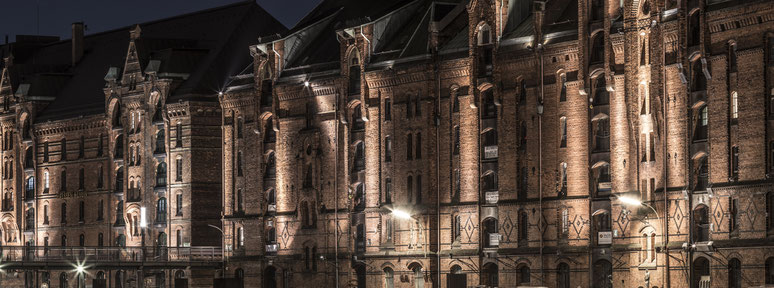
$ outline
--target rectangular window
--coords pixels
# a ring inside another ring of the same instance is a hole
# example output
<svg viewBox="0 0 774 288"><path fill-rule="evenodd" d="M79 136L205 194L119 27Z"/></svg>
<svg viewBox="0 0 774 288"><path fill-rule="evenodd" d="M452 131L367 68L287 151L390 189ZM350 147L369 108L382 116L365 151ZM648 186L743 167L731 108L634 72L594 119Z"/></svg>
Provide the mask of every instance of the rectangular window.
<svg viewBox="0 0 774 288"><path fill-rule="evenodd" d="M84 190L85 182L85 172L84 168L81 168L79 171L79 190Z"/></svg>
<svg viewBox="0 0 774 288"><path fill-rule="evenodd" d="M243 160L242 153L240 150L237 154L237 176L242 177L243 175Z"/></svg>
<svg viewBox="0 0 774 288"><path fill-rule="evenodd" d="M411 99L407 99L406 102L406 117L407 119L412 117L412 109L413 107Z"/></svg>
<svg viewBox="0 0 774 288"><path fill-rule="evenodd" d="M97 214L97 219L98 221L103 220L104 206L104 200L100 200L99 203Z"/></svg>
<svg viewBox="0 0 774 288"><path fill-rule="evenodd" d="M176 181L180 182L181 180L182 182L182 170L183 162L182 158L178 158L180 159L176 159Z"/></svg>
<svg viewBox="0 0 774 288"><path fill-rule="evenodd" d="M66 139L62 139L61 142L61 148L60 150L61 156L60 156L62 161L63 161L67 160L67 141Z"/></svg>
<svg viewBox="0 0 774 288"><path fill-rule="evenodd" d="M421 175L417 175L416 178L416 202L414 203L418 204L421 204L422 202L422 177Z"/></svg>
<svg viewBox="0 0 774 288"><path fill-rule="evenodd" d="M182 216L183 214L183 195L181 194L177 194L176 197L176 216Z"/></svg>
<svg viewBox="0 0 774 288"><path fill-rule="evenodd" d="M565 148L567 145L567 128L566 117L561 117L560 119L560 123L561 137L560 146L561 148Z"/></svg>
<svg viewBox="0 0 774 288"><path fill-rule="evenodd" d="M84 136L81 136L79 146L79 159L80 159L84 158L85 150L85 140Z"/></svg>
<svg viewBox="0 0 774 288"><path fill-rule="evenodd" d="M384 109L385 120L387 121L391 120L391 100L390 98L386 98L385 100Z"/></svg>
<svg viewBox="0 0 774 288"><path fill-rule="evenodd" d="M734 179L738 179L739 173L739 147L737 146L733 146L732 148L731 155L731 174Z"/></svg>
<svg viewBox="0 0 774 288"><path fill-rule="evenodd" d="M416 117L420 117L422 114L421 101L420 96L417 96L416 100L415 98L415 115Z"/></svg>
<svg viewBox="0 0 774 288"><path fill-rule="evenodd" d="M84 201L80 201L79 204L79 222L84 222L85 216L85 203Z"/></svg>
<svg viewBox="0 0 774 288"><path fill-rule="evenodd" d="M43 218L44 216L44 223L42 224L49 224L48 206L49 205L44 205Z"/></svg>
<svg viewBox="0 0 774 288"><path fill-rule="evenodd" d="M392 158L392 143L390 135L385 138L385 162L391 162Z"/></svg>
<svg viewBox="0 0 774 288"><path fill-rule="evenodd" d="M731 118L734 119L738 119L738 93L735 91L734 90L731 94Z"/></svg>
<svg viewBox="0 0 774 288"><path fill-rule="evenodd" d="M176 147L178 147L178 148L183 146L182 135L182 125L181 123L177 123L176 128Z"/></svg>
<svg viewBox="0 0 774 288"><path fill-rule="evenodd" d="M457 202L459 201L460 193L461 190L460 171L459 169L455 169L454 174L454 193L452 201Z"/></svg>
<svg viewBox="0 0 774 288"><path fill-rule="evenodd" d="M459 126L455 126L454 129L454 143L453 154L455 155L459 155L460 149L460 128Z"/></svg>
<svg viewBox="0 0 774 288"><path fill-rule="evenodd" d="M733 232L737 230L738 228L738 204L737 199L730 199L729 204L729 232Z"/></svg>
<svg viewBox="0 0 774 288"><path fill-rule="evenodd" d="M49 144L48 142L44 142L43 160L45 163L49 162Z"/></svg>
<svg viewBox="0 0 774 288"><path fill-rule="evenodd" d="M412 160L413 158L412 154L413 150L413 135L411 134L407 134L406 139L406 152L407 154L406 159L408 160Z"/></svg>
<svg viewBox="0 0 774 288"><path fill-rule="evenodd" d="M417 133L415 139L416 137L416 143L415 159L421 159L422 157L422 148L421 133Z"/></svg>
<svg viewBox="0 0 774 288"><path fill-rule="evenodd" d="M392 202L392 187L391 178L386 178L385 181L385 203L387 204L391 204Z"/></svg>
<svg viewBox="0 0 774 288"><path fill-rule="evenodd" d="M104 184L104 174L103 169L102 167L98 167L97 186L97 188L103 188Z"/></svg>
<svg viewBox="0 0 774 288"><path fill-rule="evenodd" d="M98 139L97 156L100 157L103 155L103 136L104 135L100 134Z"/></svg>

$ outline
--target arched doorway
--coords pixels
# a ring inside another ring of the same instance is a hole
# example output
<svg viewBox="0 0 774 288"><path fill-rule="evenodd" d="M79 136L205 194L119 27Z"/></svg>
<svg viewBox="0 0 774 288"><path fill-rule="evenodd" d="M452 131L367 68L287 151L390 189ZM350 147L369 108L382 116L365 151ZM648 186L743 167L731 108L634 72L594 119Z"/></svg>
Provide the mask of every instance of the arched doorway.
<svg viewBox="0 0 774 288"><path fill-rule="evenodd" d="M451 269L447 279L447 288L463 288L467 287L467 275L463 272L461 267L458 265L454 265Z"/></svg>
<svg viewBox="0 0 774 288"><path fill-rule="evenodd" d="M179 270L175 272L174 279L175 277L174 283L174 287L177 288L187 288L188 286L188 279L186 279L186 276L184 271L183 270Z"/></svg>
<svg viewBox="0 0 774 288"><path fill-rule="evenodd" d="M122 270L118 270L117 272L116 270L114 281L115 279L115 283L114 287L117 288L123 288L124 286L124 271Z"/></svg>
<svg viewBox="0 0 774 288"><path fill-rule="evenodd" d="M691 287L694 288L706 287L710 287L710 264L708 259L704 257L699 257L694 260L693 267L692 283Z"/></svg>
<svg viewBox="0 0 774 288"><path fill-rule="evenodd" d="M95 288L106 288L107 286L107 284L105 274L103 271L99 271L94 279L92 279L92 287Z"/></svg>
<svg viewBox="0 0 774 288"><path fill-rule="evenodd" d="M498 266L494 263L488 263L483 266L481 280L481 284L487 287L499 287L499 270Z"/></svg>
<svg viewBox="0 0 774 288"><path fill-rule="evenodd" d="M263 288L275 288L277 287L276 274L276 268L273 266L269 266L264 270L263 277Z"/></svg>
<svg viewBox="0 0 774 288"><path fill-rule="evenodd" d="M357 288L365 288L366 286L366 269L365 265L360 264L362 265L358 265L355 267L357 283Z"/></svg>
<svg viewBox="0 0 774 288"><path fill-rule="evenodd" d="M610 262L606 260L598 260L593 266L593 282L592 286L600 288L612 288L612 266Z"/></svg>

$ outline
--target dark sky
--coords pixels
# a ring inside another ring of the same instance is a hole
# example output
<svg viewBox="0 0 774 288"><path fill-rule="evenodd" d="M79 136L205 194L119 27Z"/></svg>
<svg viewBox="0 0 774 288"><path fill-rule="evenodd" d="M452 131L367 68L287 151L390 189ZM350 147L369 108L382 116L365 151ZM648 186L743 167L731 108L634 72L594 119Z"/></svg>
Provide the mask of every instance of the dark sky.
<svg viewBox="0 0 774 288"><path fill-rule="evenodd" d="M87 27L86 35L90 34L172 16L225 5L243 0L62 0L2 0L2 12L0 16L0 44L4 44L5 35L9 35L9 40L13 42L16 34L27 35L47 35L58 36L64 39L69 39L71 34L71 22L84 22ZM286 26L290 28L317 5L322 0L256 0L260 5Z"/></svg>

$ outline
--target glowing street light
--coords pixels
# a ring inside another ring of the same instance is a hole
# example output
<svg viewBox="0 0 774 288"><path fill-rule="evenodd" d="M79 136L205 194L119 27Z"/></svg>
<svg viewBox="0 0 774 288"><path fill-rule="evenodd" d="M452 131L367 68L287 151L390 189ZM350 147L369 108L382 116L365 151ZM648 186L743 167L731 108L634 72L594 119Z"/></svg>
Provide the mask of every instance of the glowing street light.
<svg viewBox="0 0 774 288"><path fill-rule="evenodd" d="M407 212L402 210L396 209L392 211L392 215L397 218L402 219L410 219L412 218L410 214Z"/></svg>
<svg viewBox="0 0 774 288"><path fill-rule="evenodd" d="M140 227L142 228L146 228L147 226L146 211L146 207L141 207L140 212L141 212L140 223Z"/></svg>
<svg viewBox="0 0 774 288"><path fill-rule="evenodd" d="M85 272L85 268L82 264L78 264L76 267L76 272L79 274L81 274Z"/></svg>
<svg viewBox="0 0 774 288"><path fill-rule="evenodd" d="M638 206L642 206L643 204L641 201L632 197L624 196L620 196L622 197L618 197L618 200L623 203L629 205Z"/></svg>
<svg viewBox="0 0 774 288"><path fill-rule="evenodd" d="M642 206L650 208L654 213L657 219L657 220L661 218L658 216L658 212L651 206L635 198L627 196L619 196L618 199L621 203L628 205L637 206Z"/></svg>

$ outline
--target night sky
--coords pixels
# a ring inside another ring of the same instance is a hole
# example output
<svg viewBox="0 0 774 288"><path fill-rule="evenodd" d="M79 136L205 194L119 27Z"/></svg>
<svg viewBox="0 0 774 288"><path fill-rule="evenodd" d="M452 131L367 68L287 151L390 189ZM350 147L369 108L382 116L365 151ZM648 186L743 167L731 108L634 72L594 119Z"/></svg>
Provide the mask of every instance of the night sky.
<svg viewBox="0 0 774 288"><path fill-rule="evenodd" d="M86 35L172 16L225 5L244 0L2 0L0 18L0 44L4 44L6 34L12 43L16 35L45 35L58 36L63 39L69 39L71 35L71 22L84 22L87 27ZM290 28L315 7L322 0L256 0L260 5L286 26Z"/></svg>

